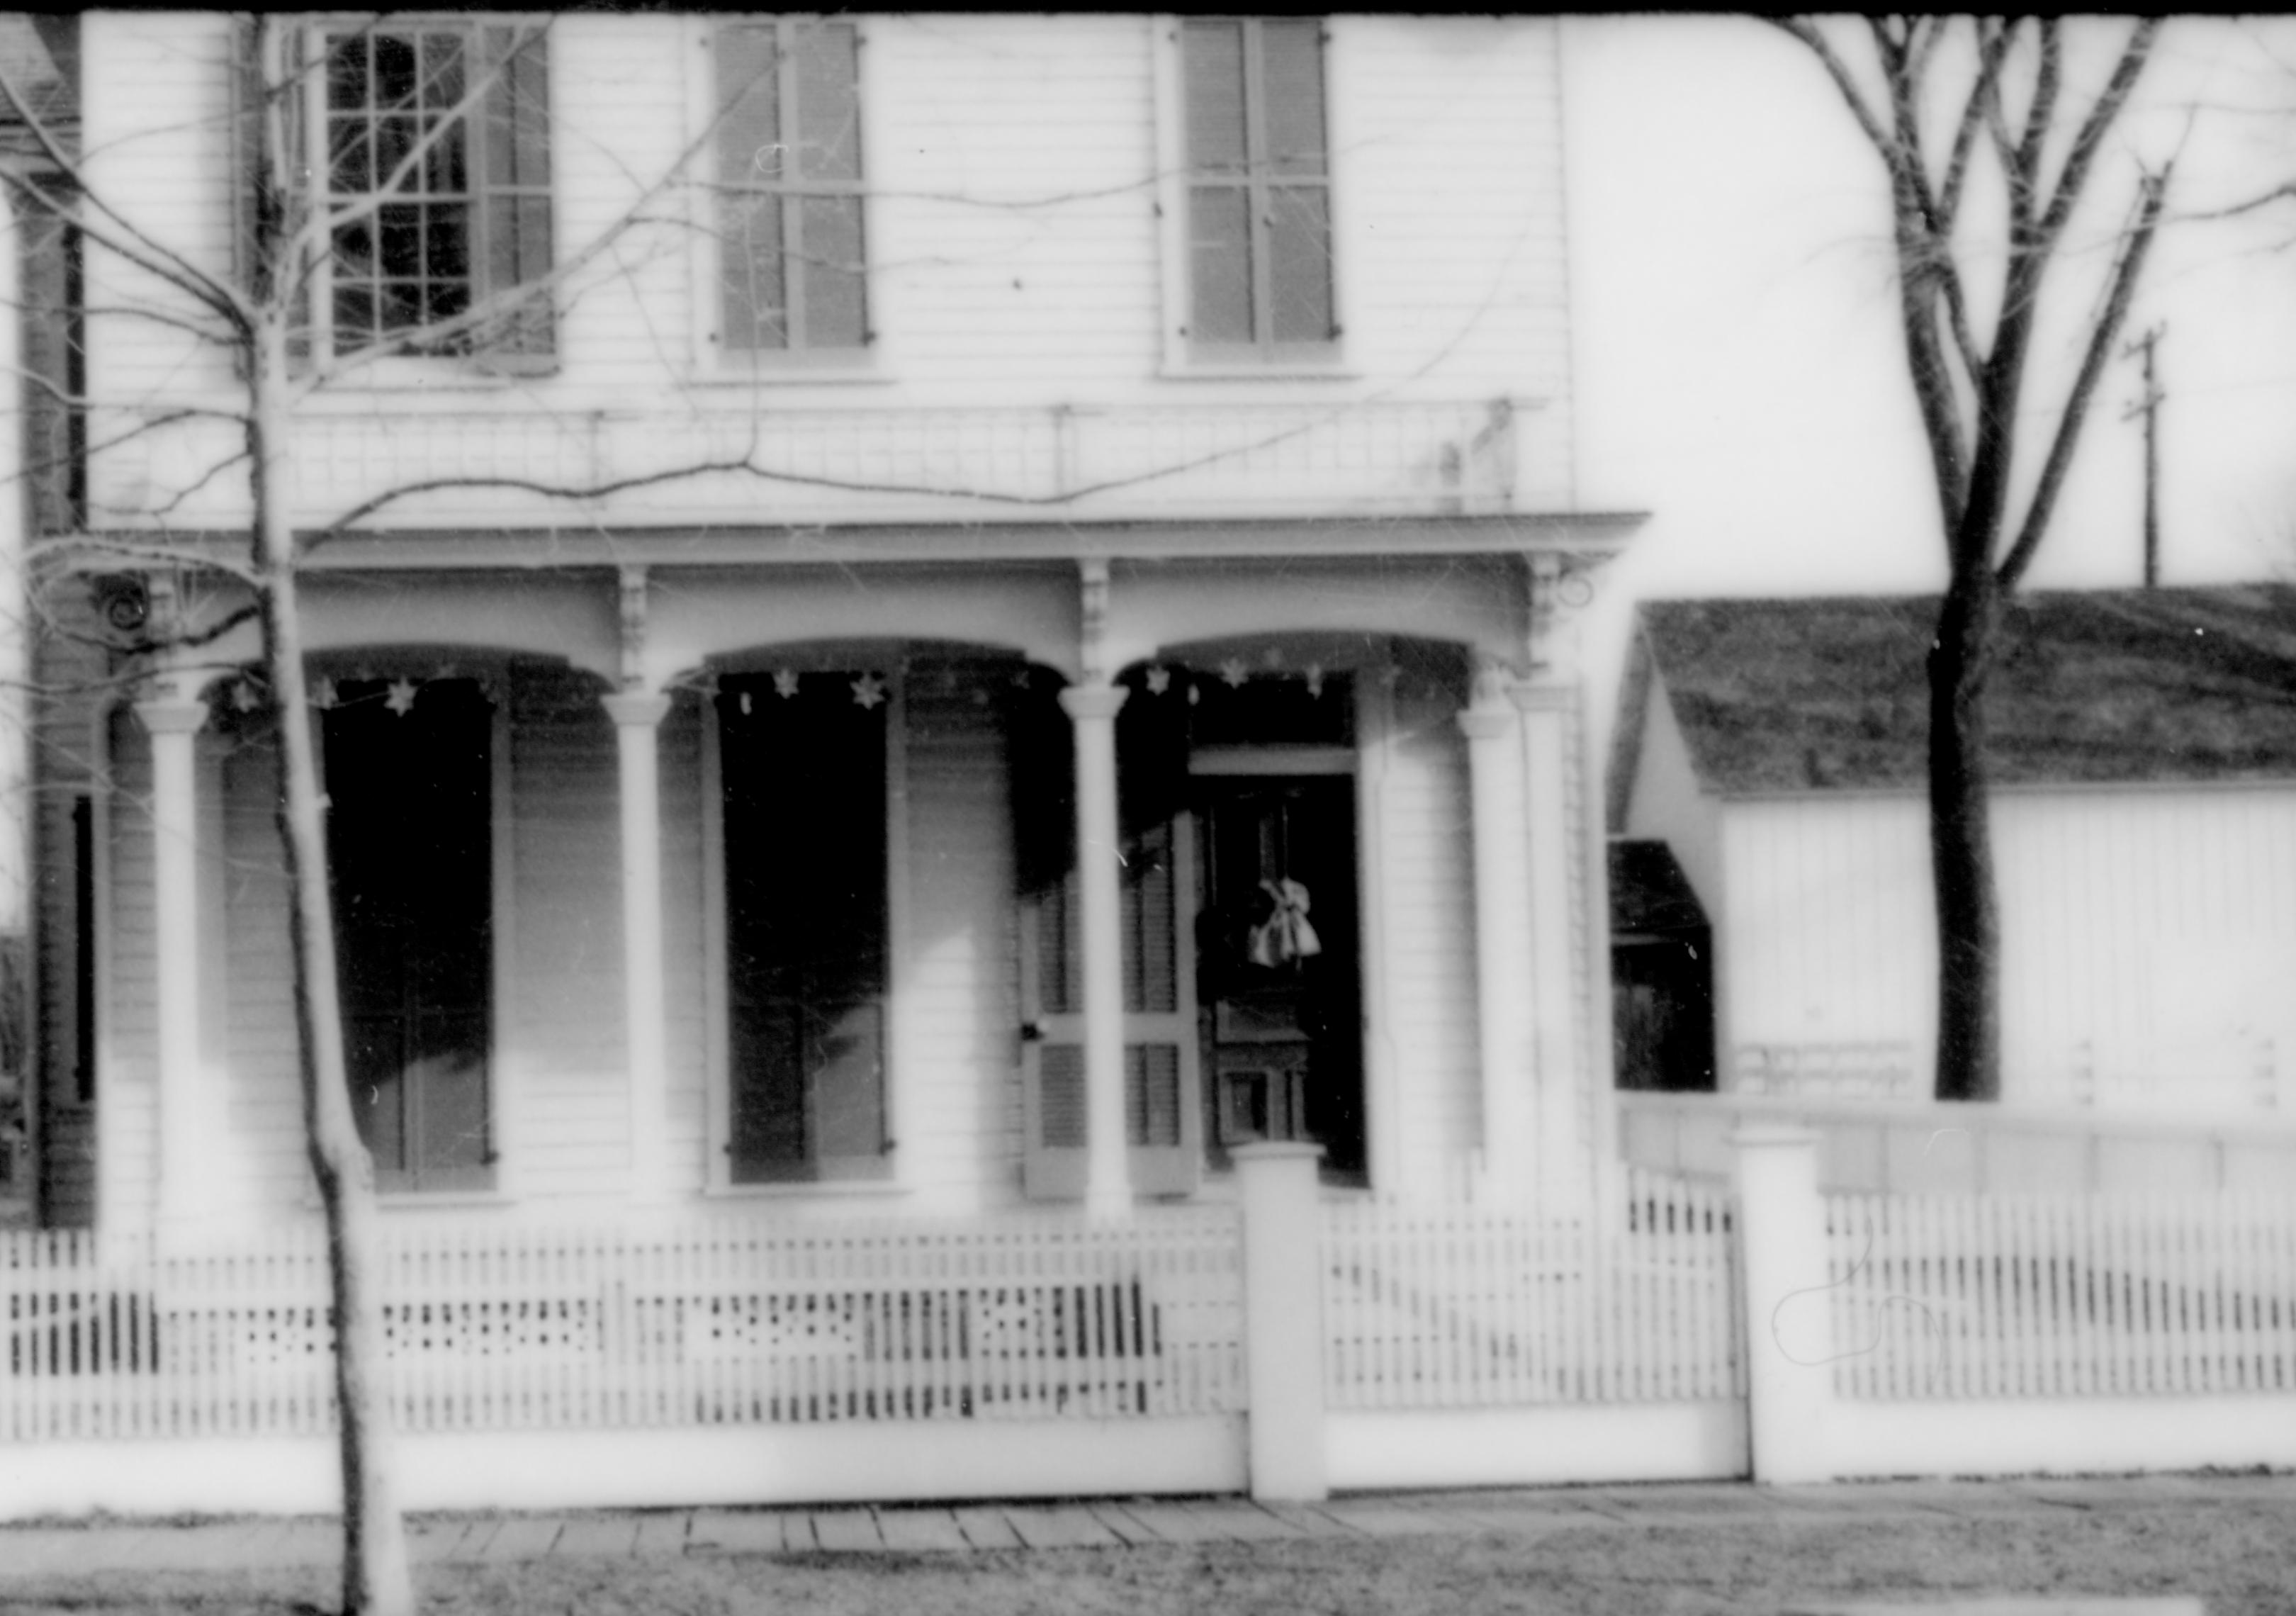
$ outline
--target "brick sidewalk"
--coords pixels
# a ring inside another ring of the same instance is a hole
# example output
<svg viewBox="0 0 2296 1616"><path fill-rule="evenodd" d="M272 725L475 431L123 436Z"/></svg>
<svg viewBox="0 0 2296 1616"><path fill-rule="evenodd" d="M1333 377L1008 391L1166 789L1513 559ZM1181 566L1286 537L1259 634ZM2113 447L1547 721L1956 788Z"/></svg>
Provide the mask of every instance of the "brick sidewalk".
<svg viewBox="0 0 2296 1616"><path fill-rule="evenodd" d="M2296 1475L1965 1482L1894 1482L1783 1489L1739 1483L1665 1484L1349 1497L1313 1505L1261 1505L1242 1497L1104 1500L984 1505L681 1510L419 1517L409 1523L417 1563L528 1561L547 1557L644 1557L728 1554L968 1553L1000 1550L1113 1549L1148 1544L1248 1543L1280 1539L1502 1532L1509 1535L1709 1524L1718 1519L1782 1519L1854 1513L1876 1519L1939 1513L1967 1519L2062 1518L2066 1513L2264 1498L2296 1508ZM135 1522L0 1528L0 1579L113 1570L200 1571L335 1563L340 1530L332 1517L167 1525ZM2142 1604L2061 1605L2018 1606L2027 1612L2096 1608L2136 1616Z"/></svg>

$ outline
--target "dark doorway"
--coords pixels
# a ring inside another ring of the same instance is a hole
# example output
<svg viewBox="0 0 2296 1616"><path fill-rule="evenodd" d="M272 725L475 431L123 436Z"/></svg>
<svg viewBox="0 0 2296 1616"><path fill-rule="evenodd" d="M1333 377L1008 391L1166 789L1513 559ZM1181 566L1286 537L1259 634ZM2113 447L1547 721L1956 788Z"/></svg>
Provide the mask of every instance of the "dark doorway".
<svg viewBox="0 0 2296 1616"><path fill-rule="evenodd" d="M1615 841L1610 849L1611 907L1615 1085L1624 1090L1712 1091L1715 1087L1711 947L1705 913L1665 842Z"/></svg>
<svg viewBox="0 0 2296 1616"><path fill-rule="evenodd" d="M329 855L348 1067L355 1114L382 1188L442 1190L484 1188L492 1183L488 1070L490 1047L492 865L492 707L477 682L466 679L381 681L342 680L323 721Z"/></svg>
<svg viewBox="0 0 2296 1616"><path fill-rule="evenodd" d="M1361 1182L1365 1162L1354 787L1351 776L1199 776L1195 794L1203 835L1201 899L1197 924L1199 999L1206 1055L1209 1137L1216 1165L1225 1165L1226 1147L1255 1139L1308 1139L1324 1144L1327 1177Z"/></svg>
<svg viewBox="0 0 2296 1616"><path fill-rule="evenodd" d="M846 672L722 677L718 699L724 822L730 1107L729 1177L734 1184L878 1177L889 1175L884 1097L887 922L887 706L873 676Z"/></svg>

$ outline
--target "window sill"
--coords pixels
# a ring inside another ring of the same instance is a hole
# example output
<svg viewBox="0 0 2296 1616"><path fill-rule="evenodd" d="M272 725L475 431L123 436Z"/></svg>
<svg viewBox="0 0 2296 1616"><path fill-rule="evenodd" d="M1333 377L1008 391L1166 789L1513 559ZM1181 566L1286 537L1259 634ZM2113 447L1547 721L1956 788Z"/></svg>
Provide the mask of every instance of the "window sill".
<svg viewBox="0 0 2296 1616"><path fill-rule="evenodd" d="M909 1185L890 1179L733 1184L714 1184L703 1190L704 1200L733 1202L746 1201L781 1201L815 1197L858 1200L906 1198L914 1194Z"/></svg>
<svg viewBox="0 0 2296 1616"><path fill-rule="evenodd" d="M468 1208L509 1208L518 1203L513 1196L500 1189L422 1190L417 1189L378 1189L375 1193L375 1203L387 1213L396 1210ZM301 1210L316 1214L324 1209L316 1190L307 1190L300 1199Z"/></svg>
<svg viewBox="0 0 2296 1616"><path fill-rule="evenodd" d="M898 379L887 370L873 365L858 364L852 365L762 365L755 367L721 366L692 374L685 380L687 386L709 391L814 387L881 386L891 384Z"/></svg>
<svg viewBox="0 0 2296 1616"><path fill-rule="evenodd" d="M1160 379L1168 381L1260 381L1351 382L1362 380L1362 372L1344 364L1278 359L1261 364L1241 361L1168 361L1159 371Z"/></svg>

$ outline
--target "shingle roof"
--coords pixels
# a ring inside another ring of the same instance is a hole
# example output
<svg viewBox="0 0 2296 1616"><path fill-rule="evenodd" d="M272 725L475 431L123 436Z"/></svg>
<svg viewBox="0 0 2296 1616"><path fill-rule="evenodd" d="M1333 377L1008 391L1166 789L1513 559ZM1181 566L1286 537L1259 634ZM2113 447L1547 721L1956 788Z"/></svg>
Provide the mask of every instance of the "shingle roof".
<svg viewBox="0 0 2296 1616"><path fill-rule="evenodd" d="M2005 649L1988 696L1991 776L1999 784L2296 779L2296 588L2277 584L2217 587L2019 594L2005 609ZM1928 700L1923 661L1939 603L1933 595L1657 601L1643 604L1637 667L1657 666L1703 786L1721 793L1919 788L1924 777Z"/></svg>

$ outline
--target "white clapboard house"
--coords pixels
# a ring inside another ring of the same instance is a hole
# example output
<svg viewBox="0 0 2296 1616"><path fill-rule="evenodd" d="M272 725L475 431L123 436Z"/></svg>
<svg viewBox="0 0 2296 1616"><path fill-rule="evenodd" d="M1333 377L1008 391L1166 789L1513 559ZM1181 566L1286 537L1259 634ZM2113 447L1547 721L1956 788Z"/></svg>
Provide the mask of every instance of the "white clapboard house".
<svg viewBox="0 0 2296 1616"><path fill-rule="evenodd" d="M2021 594L2005 609L2006 649L1988 696L1992 823L2003 939L2004 1099L2188 1112L2296 1108L2296 589L2254 586ZM1935 1040L1936 937L1927 836L1925 652L1937 603L1933 597L1660 600L1641 605L1609 786L1620 921L1620 1036L1644 1054L1642 1085L1824 1097L1925 1095ZM1711 992L1714 1076L1647 1054ZM1710 974L1636 967L1671 937L1710 935ZM1676 929L1626 935L1648 914Z"/></svg>
<svg viewBox="0 0 2296 1616"><path fill-rule="evenodd" d="M283 878L274 825L278 724L319 733L355 1098L390 1219L495 1223L701 1214L754 1220L1225 1198L1240 1142L1316 1141L1327 1194L1572 1205L1606 1148L1602 825L1566 623L1636 519L1575 505L1555 21L1537 17L742 14L315 14L256 72L246 24L201 12L87 12L78 29L78 148L94 218L47 330L74 330L71 492L35 524L86 538L45 579L38 720L36 1159L43 1222L175 1237L308 1220ZM285 495L301 536L313 711L275 711L232 568L249 546L239 370L179 293L100 239L118 229L218 279L237 274L251 117L277 118L325 228L303 268Z"/></svg>

